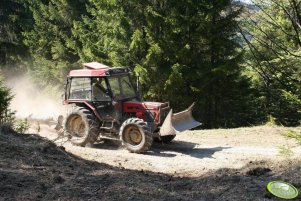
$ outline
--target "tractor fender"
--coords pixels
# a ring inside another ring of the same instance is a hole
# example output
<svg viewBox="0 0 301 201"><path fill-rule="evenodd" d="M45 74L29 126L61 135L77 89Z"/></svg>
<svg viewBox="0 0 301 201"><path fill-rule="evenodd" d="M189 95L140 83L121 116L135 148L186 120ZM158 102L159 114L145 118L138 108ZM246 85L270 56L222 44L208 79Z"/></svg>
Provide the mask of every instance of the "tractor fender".
<svg viewBox="0 0 301 201"><path fill-rule="evenodd" d="M94 114L97 118L98 119L101 121L102 119L100 115L97 111L95 107L92 106L92 105L85 101L68 101L68 104L72 104L72 103L76 104L80 104L78 103L86 105Z"/></svg>

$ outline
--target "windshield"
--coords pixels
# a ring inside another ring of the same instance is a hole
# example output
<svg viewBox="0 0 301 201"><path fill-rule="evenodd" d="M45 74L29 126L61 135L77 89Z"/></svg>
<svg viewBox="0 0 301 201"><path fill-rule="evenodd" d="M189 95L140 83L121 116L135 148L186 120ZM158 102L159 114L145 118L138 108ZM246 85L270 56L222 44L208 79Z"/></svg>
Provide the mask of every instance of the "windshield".
<svg viewBox="0 0 301 201"><path fill-rule="evenodd" d="M123 75L125 76L109 77L109 81L113 94L115 100L119 100L136 97L136 93L134 88L130 80L128 75Z"/></svg>

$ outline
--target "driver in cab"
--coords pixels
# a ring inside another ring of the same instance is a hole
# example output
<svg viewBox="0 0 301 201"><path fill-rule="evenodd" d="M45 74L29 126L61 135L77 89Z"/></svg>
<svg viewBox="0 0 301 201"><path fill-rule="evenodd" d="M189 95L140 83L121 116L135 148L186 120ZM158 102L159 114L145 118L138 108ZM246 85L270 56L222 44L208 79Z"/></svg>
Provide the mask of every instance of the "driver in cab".
<svg viewBox="0 0 301 201"><path fill-rule="evenodd" d="M99 101L103 101L108 100L111 98L108 95L108 93L106 85L105 80L101 78L95 78L93 81L92 87L93 95L93 100Z"/></svg>

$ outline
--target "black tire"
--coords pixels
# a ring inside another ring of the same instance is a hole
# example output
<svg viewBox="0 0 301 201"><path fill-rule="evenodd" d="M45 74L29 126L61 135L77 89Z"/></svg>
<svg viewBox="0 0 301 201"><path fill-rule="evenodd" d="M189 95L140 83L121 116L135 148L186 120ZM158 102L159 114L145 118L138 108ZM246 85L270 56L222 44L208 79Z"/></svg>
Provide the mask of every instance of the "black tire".
<svg viewBox="0 0 301 201"><path fill-rule="evenodd" d="M169 135L167 136L160 136L160 138L154 138L154 141L160 143L166 143L167 144L171 142L176 136L177 135Z"/></svg>
<svg viewBox="0 0 301 201"><path fill-rule="evenodd" d="M145 123L142 119L136 118L131 118L127 120L121 125L120 132L120 136L122 143L130 152L137 153L142 153L150 149L151 146L153 141L152 133L150 132L146 122Z"/></svg>
<svg viewBox="0 0 301 201"><path fill-rule="evenodd" d="M79 146L84 146L88 143L89 143L93 144L97 139L99 135L99 123L93 113L91 112L87 109L83 107L76 107L67 117L65 123L65 129L66 133L70 136L72 144Z"/></svg>

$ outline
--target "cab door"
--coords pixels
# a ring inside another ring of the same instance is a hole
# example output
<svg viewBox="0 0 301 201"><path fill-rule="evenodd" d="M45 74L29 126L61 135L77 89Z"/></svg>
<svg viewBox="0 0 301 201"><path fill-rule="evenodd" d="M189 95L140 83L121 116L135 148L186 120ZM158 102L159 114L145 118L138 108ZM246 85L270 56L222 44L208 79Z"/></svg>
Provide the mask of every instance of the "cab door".
<svg viewBox="0 0 301 201"><path fill-rule="evenodd" d="M91 79L92 93L92 102L94 107L95 107L103 121L108 122L115 121L116 119L115 110L112 103L112 96L108 86L108 83L107 78L103 77L96 77L98 78L93 78Z"/></svg>

